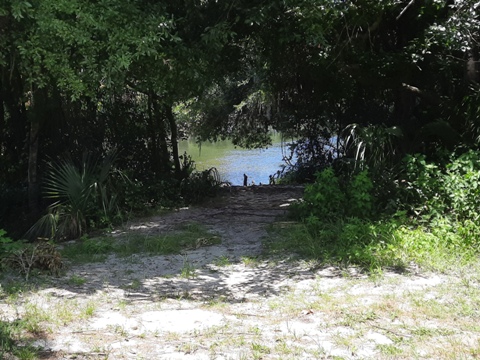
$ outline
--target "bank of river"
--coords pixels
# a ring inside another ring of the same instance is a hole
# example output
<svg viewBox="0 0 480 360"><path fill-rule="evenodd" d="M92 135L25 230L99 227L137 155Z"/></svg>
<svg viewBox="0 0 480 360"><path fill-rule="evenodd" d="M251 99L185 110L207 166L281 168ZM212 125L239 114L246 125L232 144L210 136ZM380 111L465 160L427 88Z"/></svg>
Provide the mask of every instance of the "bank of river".
<svg viewBox="0 0 480 360"><path fill-rule="evenodd" d="M244 174L247 174L249 184L253 182L256 184L268 184L270 175L276 174L281 168L285 149L282 143L280 136L276 136L273 140L272 145L265 149L257 149L249 150L236 147L229 141L221 141L214 143L202 143L200 147L193 141L184 141L179 144L179 151L182 153L187 152L195 161L197 170L202 171L214 167L219 171L222 180L231 182L234 185L243 185Z"/></svg>

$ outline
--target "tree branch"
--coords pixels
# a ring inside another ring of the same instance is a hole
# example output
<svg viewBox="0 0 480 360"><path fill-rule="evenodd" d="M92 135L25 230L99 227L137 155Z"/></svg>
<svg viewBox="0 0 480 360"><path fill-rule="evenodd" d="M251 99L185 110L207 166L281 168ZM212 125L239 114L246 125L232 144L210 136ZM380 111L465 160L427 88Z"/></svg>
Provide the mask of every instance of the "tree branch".
<svg viewBox="0 0 480 360"><path fill-rule="evenodd" d="M408 9L408 8L412 6L415 1L416 0L411 0L407 5L400 13L396 18L397 22L399 20Z"/></svg>
<svg viewBox="0 0 480 360"><path fill-rule="evenodd" d="M433 104L438 105L440 104L440 100L437 96L430 93L428 93L414 86L406 84L407 83L402 83L402 88L429 102Z"/></svg>

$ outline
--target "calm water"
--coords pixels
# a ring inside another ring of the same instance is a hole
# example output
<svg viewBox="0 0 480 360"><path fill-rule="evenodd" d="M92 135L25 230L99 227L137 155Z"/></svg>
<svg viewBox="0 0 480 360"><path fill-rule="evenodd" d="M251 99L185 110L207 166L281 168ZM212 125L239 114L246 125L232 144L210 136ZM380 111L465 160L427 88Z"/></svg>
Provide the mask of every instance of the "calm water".
<svg viewBox="0 0 480 360"><path fill-rule="evenodd" d="M214 143L202 143L201 148L194 141L182 141L179 145L179 151L182 155L185 151L195 160L197 170L202 171L214 167L219 171L220 175L224 181L229 181L234 185L243 185L243 174L248 175L248 183L254 182L256 184L269 184L269 175L275 174L280 168L283 162L282 147L280 136L276 136L273 140L273 144L266 149L249 150L237 148L229 141L221 141Z"/></svg>

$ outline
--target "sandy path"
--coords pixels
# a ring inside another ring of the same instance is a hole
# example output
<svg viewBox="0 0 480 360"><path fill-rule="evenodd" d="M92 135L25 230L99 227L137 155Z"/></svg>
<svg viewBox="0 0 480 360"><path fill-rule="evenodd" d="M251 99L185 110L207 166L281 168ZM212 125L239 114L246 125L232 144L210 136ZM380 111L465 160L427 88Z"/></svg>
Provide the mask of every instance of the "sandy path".
<svg viewBox="0 0 480 360"><path fill-rule="evenodd" d="M287 205L302 195L302 187L275 187L235 188L226 190L222 198L202 207L195 207L132 223L116 232L116 237L134 233L151 234L166 232L185 222L199 222L221 236L222 244L202 247L172 256L148 256L137 254L124 259L112 255L104 262L72 267L56 284L20 299L14 308L3 305L3 309L15 317L27 312L29 304L57 315L46 321L47 331L35 342L45 359L275 359L382 358L382 349L388 349L402 335L389 315L391 309L378 305L380 316L364 319L372 304L391 302L389 296L398 296L441 286L446 277L403 276L393 273L376 282L350 269L325 268L301 260L271 259L262 254L262 238L267 235L267 227L286 212ZM85 279L85 283L72 285L71 278ZM62 311L73 313L73 317L61 316ZM366 323L378 320L378 324L365 327Z"/></svg>
<svg viewBox="0 0 480 360"><path fill-rule="evenodd" d="M76 277L88 280L83 285L73 286L65 284L61 287L42 290L38 295L39 301L47 294L49 298L45 307L52 307L51 299L68 299L83 303L94 301L98 306L94 317L86 321L72 323L36 342L50 358L99 358L108 354L110 359L125 358L183 358L186 353L166 344L158 351L157 335L163 333L180 333L184 335L200 329L206 329L227 323L224 314L203 309L206 302L218 303L242 304L254 299L279 294L286 274L290 270L287 264L277 264L276 269L255 260L262 252L262 238L267 235L267 226L286 213L288 205L294 200L300 198L303 191L302 187L235 187L224 190L220 199L215 199L205 206L182 209L169 214L133 222L115 232L116 236L137 233L148 235L170 231L184 223L196 222L202 224L222 238L221 244L186 251L179 255L157 256L134 255L127 259L120 259L112 255L103 263L95 263L72 267L64 278ZM180 275L186 264L196 273L193 277L185 278ZM137 340L119 340L115 331L128 333ZM153 342L147 335L139 342L139 335L155 333ZM213 265L220 259L227 263L227 267ZM201 358L200 353L191 358Z"/></svg>

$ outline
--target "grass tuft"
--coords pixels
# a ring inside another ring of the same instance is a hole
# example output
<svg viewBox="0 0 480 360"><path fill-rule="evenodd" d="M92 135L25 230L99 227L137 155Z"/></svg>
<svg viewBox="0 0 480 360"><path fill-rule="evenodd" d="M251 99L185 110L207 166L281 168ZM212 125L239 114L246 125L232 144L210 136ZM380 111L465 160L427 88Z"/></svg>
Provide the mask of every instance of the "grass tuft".
<svg viewBox="0 0 480 360"><path fill-rule="evenodd" d="M194 250L200 247L222 243L220 237L210 232L202 225L195 223L181 225L175 232L161 235L137 234L131 234L121 238L117 239L110 237L105 237L86 239L78 243L68 245L62 250L63 256L75 263L85 263L105 261L109 254L114 254L125 257L140 253L147 253L151 255L161 255L178 254L186 250Z"/></svg>
<svg viewBox="0 0 480 360"><path fill-rule="evenodd" d="M340 266L359 266L364 270L373 275L375 279L382 274L383 269L394 269L401 272L408 271L414 263L426 270L445 272L458 269L463 266L469 266L475 262L479 254L479 247L464 241L463 233L454 232L449 225L442 226L441 222L437 223L435 230L420 226L407 226L408 221L403 219L395 219L387 221L378 221L362 220L355 218L343 219L332 222L323 222L314 217L310 217L303 223L293 223L283 227L281 232L271 229L270 236L266 243L266 247L270 252L276 254L295 253L306 259L315 259L327 264L334 264Z"/></svg>

